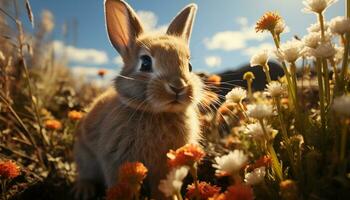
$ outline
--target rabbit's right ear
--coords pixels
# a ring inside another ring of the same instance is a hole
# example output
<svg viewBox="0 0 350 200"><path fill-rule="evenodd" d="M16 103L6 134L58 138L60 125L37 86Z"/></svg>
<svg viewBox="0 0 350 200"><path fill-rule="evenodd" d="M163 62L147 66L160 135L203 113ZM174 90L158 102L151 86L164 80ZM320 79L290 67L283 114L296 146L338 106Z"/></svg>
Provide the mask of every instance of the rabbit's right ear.
<svg viewBox="0 0 350 200"><path fill-rule="evenodd" d="M132 53L132 49L135 43L137 38L143 33L143 29L142 25L135 12L125 1L121 0L105 0L105 17L107 30L110 41L112 44L121 55L125 59L129 57Z"/></svg>

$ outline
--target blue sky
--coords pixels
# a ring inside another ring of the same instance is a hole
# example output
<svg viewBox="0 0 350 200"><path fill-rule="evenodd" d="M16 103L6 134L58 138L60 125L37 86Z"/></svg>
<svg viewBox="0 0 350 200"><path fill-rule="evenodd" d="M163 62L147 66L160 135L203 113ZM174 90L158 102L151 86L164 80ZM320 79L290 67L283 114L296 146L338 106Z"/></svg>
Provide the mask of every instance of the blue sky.
<svg viewBox="0 0 350 200"><path fill-rule="evenodd" d="M314 14L307 14L302 12L303 5L301 0L196 0L192 1L186 0L128 0L128 3L137 11L144 17L148 19L147 24L154 28L158 28L169 23L172 18L186 5L190 3L194 3L198 4L198 12L191 40L192 62L195 71L200 71L217 72L222 71L228 68L234 68L243 63L248 63L252 53L261 47L271 47L272 41L270 37L259 34L255 34L252 29L257 19L267 11L277 11L281 14L290 30L281 37L283 41L289 40L294 35L302 36L306 33L306 29L311 23L315 23L316 17ZM116 64L115 59L118 55L116 51L109 44L104 25L103 8L103 0L45 0L31 0L32 7L38 22L42 10L47 9L53 13L55 18L55 29L51 37L58 42L62 40L61 31L62 24L73 19L77 19L78 23L78 39L76 47L72 47L75 53L81 50L96 50L100 57L103 53L105 58L100 62L78 59L71 59L71 66L81 70L84 68L107 68L114 72L121 64ZM326 13L326 19L330 19L335 16L344 15L344 0L340 0L329 8ZM225 42L219 41L223 38L231 38ZM31 26L27 26L29 30Z"/></svg>

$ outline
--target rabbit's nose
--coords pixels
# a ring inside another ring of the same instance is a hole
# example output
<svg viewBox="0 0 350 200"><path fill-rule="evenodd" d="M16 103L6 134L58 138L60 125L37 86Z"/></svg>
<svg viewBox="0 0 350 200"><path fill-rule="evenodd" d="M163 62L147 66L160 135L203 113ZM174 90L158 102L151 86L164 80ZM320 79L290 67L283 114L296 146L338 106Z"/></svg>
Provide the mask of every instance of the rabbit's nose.
<svg viewBox="0 0 350 200"><path fill-rule="evenodd" d="M180 95L184 93L187 89L187 85L188 86L185 80L181 79L173 79L172 81L168 83L168 87L171 93L172 92L176 94L176 95Z"/></svg>
<svg viewBox="0 0 350 200"><path fill-rule="evenodd" d="M182 93L186 90L186 86L179 86L181 87L174 86L170 84L169 85L170 89L176 94L178 94Z"/></svg>

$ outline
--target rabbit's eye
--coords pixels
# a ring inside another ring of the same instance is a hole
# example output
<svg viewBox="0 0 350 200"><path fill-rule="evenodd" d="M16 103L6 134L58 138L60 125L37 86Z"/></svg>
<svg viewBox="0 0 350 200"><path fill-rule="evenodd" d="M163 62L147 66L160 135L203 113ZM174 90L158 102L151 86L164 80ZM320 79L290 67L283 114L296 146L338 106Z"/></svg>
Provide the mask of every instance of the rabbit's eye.
<svg viewBox="0 0 350 200"><path fill-rule="evenodd" d="M142 55L140 58L141 60L141 64L140 71L145 72L152 72L152 60L150 56L146 55Z"/></svg>
<svg viewBox="0 0 350 200"><path fill-rule="evenodd" d="M192 72L192 66L190 62L189 64L188 68L189 66L189 71Z"/></svg>

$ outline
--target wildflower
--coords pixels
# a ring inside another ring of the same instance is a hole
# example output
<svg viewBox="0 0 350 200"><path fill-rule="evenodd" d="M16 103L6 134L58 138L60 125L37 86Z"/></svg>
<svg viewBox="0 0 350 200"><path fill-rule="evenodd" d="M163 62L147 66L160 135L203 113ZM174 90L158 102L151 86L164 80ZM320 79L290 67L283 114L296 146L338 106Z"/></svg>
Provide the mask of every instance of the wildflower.
<svg viewBox="0 0 350 200"><path fill-rule="evenodd" d="M10 161L1 161L0 164L0 177L6 179L12 179L17 177L20 173L20 169L18 165L14 162L9 160Z"/></svg>
<svg viewBox="0 0 350 200"><path fill-rule="evenodd" d="M98 72L97 72L100 77L103 78L107 72L105 69L99 69Z"/></svg>
<svg viewBox="0 0 350 200"><path fill-rule="evenodd" d="M158 187L159 190L163 192L166 197L169 197L175 195L180 192L183 182L182 183L183 180L187 175L189 171L189 168L186 166L180 166L182 167L174 168L173 168L167 176L166 179L160 181L160 183Z"/></svg>
<svg viewBox="0 0 350 200"><path fill-rule="evenodd" d="M350 117L350 95L348 94L349 95L344 95L336 98L334 99L333 108L335 112L341 115L345 116Z"/></svg>
<svg viewBox="0 0 350 200"><path fill-rule="evenodd" d="M68 118L73 121L77 121L81 119L83 115L83 113L75 110L71 111L68 113Z"/></svg>
<svg viewBox="0 0 350 200"><path fill-rule="evenodd" d="M273 97L280 97L284 92L285 94L286 88L281 83L276 81L273 81L268 84L267 85L267 89L266 89L269 95Z"/></svg>
<svg viewBox="0 0 350 200"><path fill-rule="evenodd" d="M267 50L263 50L255 54L251 57L250 64L251 67L258 66L266 66L269 58L269 55Z"/></svg>
<svg viewBox="0 0 350 200"><path fill-rule="evenodd" d="M194 163L199 162L200 162L205 155L205 153L199 146L192 144L186 144L186 145L180 148L175 151L171 150L169 151L171 152L167 153L167 157L169 158L168 162L171 167L176 167L186 165L190 167L194 165Z"/></svg>
<svg viewBox="0 0 350 200"><path fill-rule="evenodd" d="M207 200L207 199L216 195L220 193L221 188L214 185L210 185L209 183L205 182L200 182L198 185L199 194L200 200ZM187 190L186 197L189 199L195 199L197 192L194 184L192 184L187 186Z"/></svg>
<svg viewBox="0 0 350 200"><path fill-rule="evenodd" d="M321 32L321 27L319 22L318 22L314 24L311 24L307 29L307 30L309 33L314 32ZM325 32L329 27L329 24L326 22L324 22L324 28Z"/></svg>
<svg viewBox="0 0 350 200"><path fill-rule="evenodd" d="M146 167L140 162L127 162L123 164L119 167L119 168L118 174L119 182L129 183L132 185L138 184L142 183L142 182L146 176L148 171Z"/></svg>
<svg viewBox="0 0 350 200"><path fill-rule="evenodd" d="M247 185L241 184L235 184L235 185L228 187L227 191L225 193L225 200L253 200L254 198L253 191L251 187Z"/></svg>
<svg viewBox="0 0 350 200"><path fill-rule="evenodd" d="M307 47L312 48L316 48L321 41L321 34L318 32L310 32L308 35L304 36L302 40L304 45Z"/></svg>
<svg viewBox="0 0 350 200"><path fill-rule="evenodd" d="M245 73L244 72L243 79L248 81L251 80L255 79L254 73L250 71L249 71Z"/></svg>
<svg viewBox="0 0 350 200"><path fill-rule="evenodd" d="M268 135L265 135L264 130L262 128L261 124L256 122L256 123L246 125L245 133L256 139L260 139L264 138L268 139L273 138L274 134L275 136L277 132L278 131L274 129L269 125L265 125L265 129Z"/></svg>
<svg viewBox="0 0 350 200"><path fill-rule="evenodd" d="M272 116L273 112L273 109L271 105L265 104L252 104L247 106L247 114L248 116L259 120L264 118Z"/></svg>
<svg viewBox="0 0 350 200"><path fill-rule="evenodd" d="M45 123L45 127L52 130L57 130L61 129L62 125L61 122L57 121L59 120L50 119L48 120L46 120Z"/></svg>
<svg viewBox="0 0 350 200"><path fill-rule="evenodd" d="M314 12L318 14L320 14L324 12L330 5L338 1L336 0L304 0L303 3L305 5L305 9L304 7L303 11L308 12Z"/></svg>
<svg viewBox="0 0 350 200"><path fill-rule="evenodd" d="M245 174L245 178L244 181L249 185L254 185L258 184L263 181L266 174L266 168L264 167L261 167L254 169L252 172L248 173Z"/></svg>
<svg viewBox="0 0 350 200"><path fill-rule="evenodd" d="M233 88L229 93L227 93L225 97L226 97L226 102L229 103L240 103L245 97L246 99L246 90L244 90L244 89L240 87L235 87L237 88Z"/></svg>
<svg viewBox="0 0 350 200"><path fill-rule="evenodd" d="M119 183L114 186L108 189L106 193L106 200L128 200L133 199L134 193L134 192L130 186L131 185L129 185L125 183Z"/></svg>
<svg viewBox="0 0 350 200"><path fill-rule="evenodd" d="M239 150L235 150L230 152L229 153L229 154L221 156L222 157L215 157L215 164L213 164L213 167L217 169L216 172L217 175L220 176L234 175L235 174L245 165L248 159L248 158L244 153L243 151Z"/></svg>
<svg viewBox="0 0 350 200"><path fill-rule="evenodd" d="M54 22L54 17L52 13L48 10L43 10L41 14L42 21L41 22L41 26L42 30L46 33L48 33L52 32L53 29L55 25Z"/></svg>
<svg viewBox="0 0 350 200"><path fill-rule="evenodd" d="M258 21L256 24L255 28L256 32L263 32L267 30L267 31L274 32L274 30L277 24L281 21L281 17L278 13L274 12L266 12Z"/></svg>
<svg viewBox="0 0 350 200"><path fill-rule="evenodd" d="M219 86L220 86L221 82L221 77L217 75L213 74L215 75L212 75L207 78L207 82L214 85Z"/></svg>
<svg viewBox="0 0 350 200"><path fill-rule="evenodd" d="M285 28L286 30L286 25L284 21L283 20L279 20L274 29L274 32L278 35L279 35L284 32Z"/></svg>
<svg viewBox="0 0 350 200"><path fill-rule="evenodd" d="M343 16L339 16L334 18L330 21L330 30L334 33L341 35L346 34L344 33L350 32L350 19L347 18Z"/></svg>
<svg viewBox="0 0 350 200"><path fill-rule="evenodd" d="M336 49L335 48L330 41L326 43L322 43L318 45L315 49L309 49L309 54L317 58L326 58L328 59L333 58L336 53Z"/></svg>
<svg viewBox="0 0 350 200"><path fill-rule="evenodd" d="M281 45L279 51L277 49L276 54L276 56L281 60L285 60L290 63L291 63L295 62L298 58L302 56L304 52L303 45L301 41L297 40L293 39L295 40L289 41Z"/></svg>

